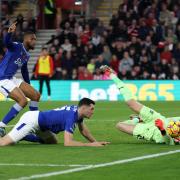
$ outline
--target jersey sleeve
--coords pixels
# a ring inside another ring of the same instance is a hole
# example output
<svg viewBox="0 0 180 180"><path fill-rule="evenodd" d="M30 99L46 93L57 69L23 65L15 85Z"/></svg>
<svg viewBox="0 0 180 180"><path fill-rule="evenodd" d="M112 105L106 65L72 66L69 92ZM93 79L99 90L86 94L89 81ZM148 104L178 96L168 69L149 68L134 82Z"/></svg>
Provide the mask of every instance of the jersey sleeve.
<svg viewBox="0 0 180 180"><path fill-rule="evenodd" d="M12 39L12 33L7 33L4 37L3 41L6 47L10 50L12 50L16 48L17 46L18 48L18 43L17 42L13 42Z"/></svg>
<svg viewBox="0 0 180 180"><path fill-rule="evenodd" d="M23 66L21 68L22 78L23 76L24 81L28 83L29 84L30 84L29 71L28 73L27 63L23 64Z"/></svg>
<svg viewBox="0 0 180 180"><path fill-rule="evenodd" d="M66 131L72 134L74 133L75 127L74 117L72 114L70 117L69 115L66 121L65 127L65 131Z"/></svg>

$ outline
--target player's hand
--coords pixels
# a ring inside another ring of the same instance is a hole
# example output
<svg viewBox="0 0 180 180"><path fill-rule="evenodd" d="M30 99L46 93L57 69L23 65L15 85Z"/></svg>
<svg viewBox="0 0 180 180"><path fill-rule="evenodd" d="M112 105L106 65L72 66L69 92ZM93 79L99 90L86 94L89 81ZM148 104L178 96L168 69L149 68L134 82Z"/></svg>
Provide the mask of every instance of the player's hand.
<svg viewBox="0 0 180 180"><path fill-rule="evenodd" d="M93 147L100 147L105 146L99 142L92 142L91 145Z"/></svg>
<svg viewBox="0 0 180 180"><path fill-rule="evenodd" d="M102 141L98 142L103 145L107 145L111 143L110 142Z"/></svg>
<svg viewBox="0 0 180 180"><path fill-rule="evenodd" d="M110 143L111 142L100 141L102 142L95 142L91 143L92 146L97 147L101 147L106 145Z"/></svg>
<svg viewBox="0 0 180 180"><path fill-rule="evenodd" d="M157 119L156 121L155 119L155 126L159 128L158 129L161 131L164 131L165 130L164 127L163 121L161 119Z"/></svg>
<svg viewBox="0 0 180 180"><path fill-rule="evenodd" d="M52 78L53 75L51 74L47 77Z"/></svg>
<svg viewBox="0 0 180 180"><path fill-rule="evenodd" d="M8 30L8 33L12 33L16 30L16 26L17 22L16 22L12 24L11 24Z"/></svg>

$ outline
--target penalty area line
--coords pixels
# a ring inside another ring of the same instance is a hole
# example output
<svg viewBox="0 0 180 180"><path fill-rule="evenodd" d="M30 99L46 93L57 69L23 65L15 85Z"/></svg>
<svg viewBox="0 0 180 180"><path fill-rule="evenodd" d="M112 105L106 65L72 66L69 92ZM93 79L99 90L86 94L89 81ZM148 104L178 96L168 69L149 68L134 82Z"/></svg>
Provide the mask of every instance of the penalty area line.
<svg viewBox="0 0 180 180"><path fill-rule="evenodd" d="M59 175L72 173L77 172L88 170L95 169L97 168L110 166L114 165L123 164L131 162L138 161L146 159L158 158L159 157L173 154L180 153L180 150L176 150L172 151L164 152L160 153L152 154L141 156L136 157L127 159L114 161L107 163L103 163L94 165L90 165L86 167L82 167L74 168L68 170L64 170L47 173L41 174L36 174L29 176L16 178L14 179L9 179L12 180L28 180L40 178L49 177Z"/></svg>

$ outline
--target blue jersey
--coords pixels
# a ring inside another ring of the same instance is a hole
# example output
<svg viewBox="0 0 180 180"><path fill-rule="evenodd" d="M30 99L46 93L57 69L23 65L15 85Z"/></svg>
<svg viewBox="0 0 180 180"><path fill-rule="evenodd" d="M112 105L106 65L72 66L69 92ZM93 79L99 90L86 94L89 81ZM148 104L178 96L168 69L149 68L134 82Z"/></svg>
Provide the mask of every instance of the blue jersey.
<svg viewBox="0 0 180 180"><path fill-rule="evenodd" d="M72 133L73 133L76 125L76 123L80 123L84 120L82 119L78 119L78 110L77 106L71 105L73 106L65 106L61 108L53 109L55 110L44 111L39 113L38 121L40 128L42 131L49 130L57 134L58 133L62 131L66 131Z"/></svg>
<svg viewBox="0 0 180 180"><path fill-rule="evenodd" d="M4 43L8 49L3 58L0 64L0 80L7 79L11 79L16 73L19 68L21 68L22 75L24 80L28 83L30 83L28 71L27 67L27 63L30 57L29 53L25 49L23 44L19 42L12 42L11 38L12 34L11 36L12 33L7 33L4 38Z"/></svg>

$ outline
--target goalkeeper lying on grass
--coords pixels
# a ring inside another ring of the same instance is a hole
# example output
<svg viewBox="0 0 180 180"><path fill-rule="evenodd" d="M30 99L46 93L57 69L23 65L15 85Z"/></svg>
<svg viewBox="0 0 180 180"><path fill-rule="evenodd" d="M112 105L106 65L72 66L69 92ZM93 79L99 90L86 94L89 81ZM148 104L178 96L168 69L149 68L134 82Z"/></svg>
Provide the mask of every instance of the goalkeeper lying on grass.
<svg viewBox="0 0 180 180"><path fill-rule="evenodd" d="M126 103L129 107L131 109L139 115L135 116L131 116L131 120L120 122L116 126L119 130L134 136L138 138L139 139L144 139L149 141L153 141L157 143L164 143L172 145L177 144L179 144L180 140L180 120L179 122L177 118L174 118L170 119L163 116L159 113L147 107L136 101L131 92L128 88L116 75L112 69L107 66L101 66L101 70L108 76L112 79L120 91Z"/></svg>

